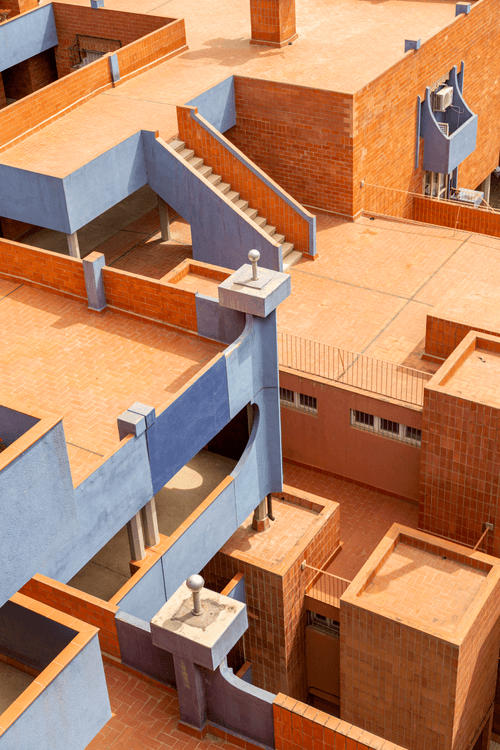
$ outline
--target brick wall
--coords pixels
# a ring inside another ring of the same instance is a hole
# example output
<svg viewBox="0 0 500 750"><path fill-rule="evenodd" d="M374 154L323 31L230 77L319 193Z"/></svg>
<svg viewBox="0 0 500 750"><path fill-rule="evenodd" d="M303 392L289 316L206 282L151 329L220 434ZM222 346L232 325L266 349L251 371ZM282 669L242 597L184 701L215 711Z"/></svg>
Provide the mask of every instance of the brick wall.
<svg viewBox="0 0 500 750"><path fill-rule="evenodd" d="M251 208L258 209L260 215L267 218L268 223L276 227L278 233L285 235L287 241L292 242L297 250L304 253L310 253L309 236L309 223L276 192L248 167L219 142L215 137L192 116L193 108L177 106L179 138L186 143L187 147L195 151L196 156L203 158L205 164L212 167L215 173L220 174L223 180L231 185L232 189L240 193L240 198L249 202ZM246 155L242 154L243 161L248 159Z"/></svg>
<svg viewBox="0 0 500 750"><path fill-rule="evenodd" d="M0 277L12 279L42 289L49 289L56 293L86 300L86 291L82 264L81 260L48 251L43 250L0 238Z"/></svg>
<svg viewBox="0 0 500 750"><path fill-rule="evenodd" d="M110 10L105 8L93 9L89 7L53 2L55 20L59 43L56 49L56 59L59 76L65 75L71 72L68 48L75 43L77 34L121 41L122 47L131 43L170 23L173 19L142 14Z"/></svg>
<svg viewBox="0 0 500 750"><path fill-rule="evenodd" d="M176 326L194 331L197 331L196 303L195 293L179 289L172 285L109 267L103 267L103 275L106 297L108 305L121 311L127 311Z"/></svg>
<svg viewBox="0 0 500 750"><path fill-rule="evenodd" d="M281 693L276 696L273 706L275 737L275 750L369 750L381 748L385 750L405 750L400 746L396 745L357 726L330 715Z"/></svg>
<svg viewBox="0 0 500 750"><path fill-rule="evenodd" d="M295 0L250 0L251 34L251 43L257 43L280 47L284 46L297 37L296 28Z"/></svg>
<svg viewBox="0 0 500 750"><path fill-rule="evenodd" d="M6 98L5 93L3 81L3 76L1 72L0 73L0 109L6 106L7 106Z"/></svg>
<svg viewBox="0 0 500 750"><path fill-rule="evenodd" d="M352 215L353 141L352 137L353 95L235 76L236 125L224 133L227 138L294 198L304 205L329 209L345 215Z"/></svg>
<svg viewBox="0 0 500 750"><path fill-rule="evenodd" d="M203 574L209 588L221 590L225 584L239 572L245 576L245 592L250 626L243 637L243 647L239 655L241 660L252 662L252 680L254 685L275 693L282 690L298 699L306 700L307 692L305 646L305 632L307 615L304 598L306 586L310 579L299 567L304 558L310 564L321 569L339 542L339 516L338 507L293 562L285 568L267 566L244 551L227 554L221 549L204 569ZM289 491L276 494L289 502L299 504L318 501L320 509L336 505L308 493L285 487Z"/></svg>
<svg viewBox="0 0 500 750"><path fill-rule="evenodd" d="M119 63L120 73L122 79L139 71L143 71L144 67L151 66L169 55L178 54L186 49L186 36L184 19L173 20L166 19L169 24L130 44L118 51L117 55Z"/></svg>
<svg viewBox="0 0 500 750"><path fill-rule="evenodd" d="M49 49L15 65L3 72L5 94L7 98L20 99L32 93L57 80L57 71L53 49Z"/></svg>
<svg viewBox="0 0 500 750"><path fill-rule="evenodd" d="M2 9L6 10L10 10L9 19L21 13L34 9L38 6L37 0L2 0L1 5Z"/></svg>
<svg viewBox="0 0 500 750"><path fill-rule="evenodd" d="M29 135L31 130L42 123L52 121L64 115L64 110L77 102L82 103L86 99L94 97L104 89L111 88L112 84L108 59L103 58L69 76L55 82L0 111L0 127L1 139L0 152L13 145Z"/></svg>
<svg viewBox="0 0 500 750"><path fill-rule="evenodd" d="M426 358L438 361L447 359L454 350L471 330L492 335L498 334L498 331L486 330L479 327L473 324L468 325L432 315L427 315L426 326L425 350Z"/></svg>
<svg viewBox="0 0 500 750"><path fill-rule="evenodd" d="M489 85L488 81L500 74L500 58L496 52L500 43L500 26L496 23L497 7L494 0L485 0L472 5L470 15L459 15L449 26L423 44L417 52L408 52L401 61L357 93L355 99L353 175L354 197L354 214L364 207L364 192L359 186L361 180L371 184L391 187L421 194L423 186L423 140L420 140L420 168L415 170L415 156L417 95L424 96L426 88L456 65L460 69L461 60L465 61L464 97L467 103L478 116L477 148L458 168L458 184L462 187L475 188L497 166L500 148L500 90ZM488 78L484 77L484 70L488 70Z"/></svg>
<svg viewBox="0 0 500 750"><path fill-rule="evenodd" d="M450 227L459 230L479 233L497 237L500 237L500 213L495 213L482 209L474 208L458 203L442 202L419 196L413 196L413 213L411 218L418 221ZM475 185L469 185L472 189Z"/></svg>
<svg viewBox="0 0 500 750"><path fill-rule="evenodd" d="M120 652L115 622L115 615L119 607L77 590L69 586L37 574L18 592L50 606L59 611L72 615L82 621L99 628L99 641L101 650L116 657L120 657Z"/></svg>

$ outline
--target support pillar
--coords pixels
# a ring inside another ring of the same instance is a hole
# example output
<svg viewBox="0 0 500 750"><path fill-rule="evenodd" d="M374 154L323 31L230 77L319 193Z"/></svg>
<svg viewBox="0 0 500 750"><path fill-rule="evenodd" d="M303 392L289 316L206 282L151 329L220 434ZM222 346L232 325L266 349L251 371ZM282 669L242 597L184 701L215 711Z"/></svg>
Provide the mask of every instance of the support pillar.
<svg viewBox="0 0 500 750"><path fill-rule="evenodd" d="M170 227L169 208L167 203L159 196L158 197L159 216L160 220L161 236L162 241L167 241L171 240Z"/></svg>
<svg viewBox="0 0 500 750"><path fill-rule="evenodd" d="M260 532L264 531L268 529L270 525L270 521L268 516L267 497L255 508L252 523L252 527L255 531Z"/></svg>
<svg viewBox="0 0 500 750"><path fill-rule="evenodd" d="M207 712L205 694L205 690L201 668L195 664L174 654L173 656L177 693L178 693L180 716L181 722L186 724L203 734L207 720Z"/></svg>
<svg viewBox="0 0 500 750"><path fill-rule="evenodd" d="M155 498L153 497L142 509L141 511L144 539L146 546L156 546L160 541L160 540L156 509Z"/></svg>
<svg viewBox="0 0 500 750"><path fill-rule="evenodd" d="M482 182L479 188L480 191L484 192L484 200L488 205L490 202L491 180L491 174L489 174L487 178Z"/></svg>
<svg viewBox="0 0 500 750"><path fill-rule="evenodd" d="M81 258L78 239L77 232L71 234L67 234L67 239L70 257Z"/></svg>
<svg viewBox="0 0 500 750"><path fill-rule="evenodd" d="M127 524L127 529L130 549L131 559L134 560L142 560L145 556L145 549L143 528L142 525L141 512L137 512Z"/></svg>

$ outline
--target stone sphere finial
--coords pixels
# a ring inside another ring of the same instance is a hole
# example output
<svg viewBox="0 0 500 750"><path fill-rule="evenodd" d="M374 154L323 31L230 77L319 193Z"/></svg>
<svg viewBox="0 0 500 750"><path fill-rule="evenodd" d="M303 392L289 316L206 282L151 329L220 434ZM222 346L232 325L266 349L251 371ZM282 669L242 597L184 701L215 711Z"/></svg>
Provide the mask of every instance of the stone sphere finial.
<svg viewBox="0 0 500 750"><path fill-rule="evenodd" d="M252 280L258 280L258 269L257 264L260 257L260 253L257 249L253 249L248 252L248 257L252 264Z"/></svg>
<svg viewBox="0 0 500 750"><path fill-rule="evenodd" d="M201 604L201 600L200 593L203 587L205 582L202 576L196 574L192 574L186 581L186 585L193 593L193 605L192 614L197 615L202 615L204 610Z"/></svg>

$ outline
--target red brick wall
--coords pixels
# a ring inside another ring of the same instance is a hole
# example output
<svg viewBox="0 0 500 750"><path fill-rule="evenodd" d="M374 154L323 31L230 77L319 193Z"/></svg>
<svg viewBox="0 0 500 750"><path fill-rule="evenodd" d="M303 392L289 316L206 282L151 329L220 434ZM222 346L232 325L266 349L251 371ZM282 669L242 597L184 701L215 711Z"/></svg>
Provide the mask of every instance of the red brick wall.
<svg viewBox="0 0 500 750"><path fill-rule="evenodd" d="M37 0L2 0L1 4L1 8L5 10L10 10L9 19L21 13L37 8L38 6Z"/></svg>
<svg viewBox="0 0 500 750"><path fill-rule="evenodd" d="M119 608L117 605L113 605L66 585L53 580L42 575L36 575L20 589L21 593L65 613L72 615L82 621L95 626L99 628L99 641L101 650L116 657L120 658L120 652L115 622L115 615Z"/></svg>
<svg viewBox="0 0 500 750"><path fill-rule="evenodd" d="M500 491L500 446L498 442L496 425L500 417L500 410L484 404L479 404L445 393L429 389L425 392L423 413L420 491L419 529L443 535L473 546L477 543L483 531L483 523L487 521L494 523L495 533L486 536L485 547L490 555L500 556L500 509L497 501Z"/></svg>
<svg viewBox="0 0 500 750"><path fill-rule="evenodd" d="M212 167L215 173L220 174L223 180L231 185L232 189L240 193L241 198L248 201L251 207L258 209L260 215L266 217L269 224L276 226L278 233L285 235L287 241L294 243L296 251L310 253L309 240L309 223L292 207L238 159L192 117L192 108L177 106L179 138L186 143L187 147L194 150L196 155L202 158L207 165Z"/></svg>
<svg viewBox="0 0 500 750"><path fill-rule="evenodd" d="M103 275L106 297L108 305L119 310L130 312L186 329L197 331L196 302L194 293L183 290L162 282L104 266Z"/></svg>
<svg viewBox="0 0 500 750"><path fill-rule="evenodd" d="M79 101L96 96L101 90L112 87L108 58L103 58L80 70L73 75L57 81L14 104L3 109L0 113L0 130L2 142L0 146L0 152L21 139L34 128L44 122L53 120L64 115L64 109Z"/></svg>
<svg viewBox="0 0 500 750"><path fill-rule="evenodd" d="M356 94L354 126L354 214L364 207L364 192L359 186L360 181L421 194L423 185L423 170L414 168L416 127L417 95L424 96L426 88L457 64L459 70L461 61L465 61L464 97L467 103L478 116L477 148L458 168L458 184L462 187L475 188L497 166L500 148L500 90L489 85L490 78L495 79L500 73L500 57L497 52L500 41L500 26L496 23L497 7L494 0L483 0L472 5L470 14L457 17L449 26L423 44L417 52L410 52L399 62ZM423 158L423 139L420 143L420 166ZM484 70L488 70L488 77L484 78Z"/></svg>
<svg viewBox="0 0 500 750"><path fill-rule="evenodd" d="M500 238L500 213L494 213L484 209L473 208L459 203L441 202L424 197L414 196L413 201L413 214L411 218L417 221L449 227L459 230L484 234Z"/></svg>
<svg viewBox="0 0 500 750"><path fill-rule="evenodd" d="M281 693L276 696L273 706L275 737L275 750L370 750L380 748L387 750L403 750L405 749L370 733L357 726L330 715Z"/></svg>
<svg viewBox="0 0 500 750"><path fill-rule="evenodd" d="M173 20L163 19L169 21L169 25L163 27L136 41L129 44L117 52L121 79L154 64L168 55L178 54L186 48L186 36L184 19Z"/></svg>
<svg viewBox="0 0 500 750"><path fill-rule="evenodd" d="M20 99L32 93L57 80L57 72L53 48L49 49L4 71L3 76L5 93L6 97L14 99Z"/></svg>
<svg viewBox="0 0 500 750"><path fill-rule="evenodd" d="M461 342L471 330L494 335L498 335L498 331L488 331L478 327L473 324L469 325L433 316L428 314L426 323L425 354L440 360L445 360Z"/></svg>
<svg viewBox="0 0 500 750"><path fill-rule="evenodd" d="M243 652L239 655L252 663L252 683L273 693L283 690L297 699L307 699L305 635L307 613L304 600L305 590L310 578L300 570L301 561L307 559L308 564L321 569L339 543L339 514L338 507L315 536L304 552L287 571L283 573L253 562L220 551L204 569L203 574L209 587L219 590L239 571L245 576L245 592L250 626L243 637ZM276 493L281 498L298 504L315 500L326 505L327 501L292 488L285 488L294 494Z"/></svg>
<svg viewBox="0 0 500 750"><path fill-rule="evenodd" d="M48 288L57 293L86 300L86 291L82 264L81 260L48 251L42 250L4 239L0 239L0 277L14 279L32 286L43 289Z"/></svg>
<svg viewBox="0 0 500 750"><path fill-rule="evenodd" d="M353 140L352 135L353 95L235 76L236 125L224 133L226 137L293 197L304 205L329 209L345 215L352 215Z"/></svg>
<svg viewBox="0 0 500 750"><path fill-rule="evenodd" d="M110 10L103 8L94 9L89 7L53 2L55 20L59 43L56 49L56 59L59 76L65 75L71 72L68 49L76 40L76 35L79 34L121 41L122 47L170 23L173 19L142 14Z"/></svg>
<svg viewBox="0 0 500 750"><path fill-rule="evenodd" d="M250 0L251 32L251 40L255 43L268 43L274 46L283 46L296 37L296 25L295 0Z"/></svg>

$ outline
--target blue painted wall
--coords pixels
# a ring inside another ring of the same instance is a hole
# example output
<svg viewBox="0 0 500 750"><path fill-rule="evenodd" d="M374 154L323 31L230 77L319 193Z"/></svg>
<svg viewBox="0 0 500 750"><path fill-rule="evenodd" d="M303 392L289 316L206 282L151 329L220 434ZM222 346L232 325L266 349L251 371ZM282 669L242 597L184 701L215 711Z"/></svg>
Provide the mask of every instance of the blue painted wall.
<svg viewBox="0 0 500 750"><path fill-rule="evenodd" d="M28 666L41 670L48 666L69 643L77 635L76 631L13 602L8 601L0 609L0 653L10 657Z"/></svg>
<svg viewBox="0 0 500 750"><path fill-rule="evenodd" d="M137 438L130 438L74 490L75 499L80 521L80 532L64 547L55 550L49 563L41 570L36 571L66 584L150 499L153 495L145 433Z"/></svg>
<svg viewBox="0 0 500 750"><path fill-rule="evenodd" d="M26 709L17 721L0 736L0 750L27 750L33 748L40 750L83 750L111 717L109 701L97 634L89 642L31 704Z"/></svg>
<svg viewBox="0 0 500 750"><path fill-rule="evenodd" d="M121 657L123 663L165 684L175 687L175 672L172 654L153 645L151 638L151 629L149 623L122 612L118 612L116 619L116 625L120 647Z"/></svg>
<svg viewBox="0 0 500 750"><path fill-rule="evenodd" d="M67 233L71 233L66 199L63 180L59 178L9 166L0 163L0 215L8 218Z"/></svg>
<svg viewBox="0 0 500 750"><path fill-rule="evenodd" d="M158 492L170 479L180 469L220 431L230 419L225 361L223 357L218 360L164 411L158 415L156 420L147 431L148 447L151 465L151 471L154 495Z"/></svg>
<svg viewBox="0 0 500 750"><path fill-rule="evenodd" d="M258 249L261 255L260 265L275 270L280 270L282 266L280 245L278 246L252 222L245 217L232 203L221 200L220 193L207 182L197 171L186 165L185 161L175 152L169 149L154 137L154 133L143 131L143 138L148 174L148 184L190 224L193 246L193 259L233 269L238 268L247 261L248 251L253 248Z"/></svg>
<svg viewBox="0 0 500 750"><path fill-rule="evenodd" d="M273 702L276 696L266 691L248 684L234 675L233 671L224 662L215 672L204 670L204 681L208 720L220 727L236 735L269 748L275 748L274 735Z"/></svg>
<svg viewBox="0 0 500 750"><path fill-rule="evenodd" d="M125 613L130 614L139 619L148 623L167 601L163 571L161 560L158 560L156 564L151 568L142 577L138 582L123 598L119 603L120 608Z"/></svg>
<svg viewBox="0 0 500 750"><path fill-rule="evenodd" d="M5 70L42 52L58 44L58 40L52 5L48 4L29 12L17 16L0 25L0 72Z"/></svg>
<svg viewBox="0 0 500 750"><path fill-rule="evenodd" d="M434 112L432 108L431 93L428 87L421 108L421 135L424 139L424 149L423 166L424 170L447 174L452 172L476 149L477 129L477 115L472 112L463 99L457 74L456 65L450 72L448 84L453 87L453 106L458 108L459 112L450 107L444 112ZM438 122L445 122L449 124L450 135L446 136L439 128Z"/></svg>
<svg viewBox="0 0 500 750"><path fill-rule="evenodd" d="M0 578L0 606L24 585L35 573L39 572L55 552L72 540L79 531L79 524L62 422L59 422L34 443L23 453L14 458L0 473L0 507L2 527L2 574Z"/></svg>
<svg viewBox="0 0 500 750"><path fill-rule="evenodd" d="M79 169L65 177L63 181L69 221L69 233L76 231L147 183L147 175L141 133L138 132L86 164Z"/></svg>
<svg viewBox="0 0 500 750"><path fill-rule="evenodd" d="M242 312L219 306L218 300L196 292L196 307L198 334L205 337L214 339L223 343L229 344L235 341L239 337L243 330L245 323L245 316Z"/></svg>
<svg viewBox="0 0 500 750"><path fill-rule="evenodd" d="M235 92L234 91L234 77L231 76L185 104L189 106L197 107L199 113L212 125L219 131L223 133L236 124Z"/></svg>
<svg viewBox="0 0 500 750"><path fill-rule="evenodd" d="M0 438L5 445L9 445L40 421L39 419L12 409L0 405Z"/></svg>

